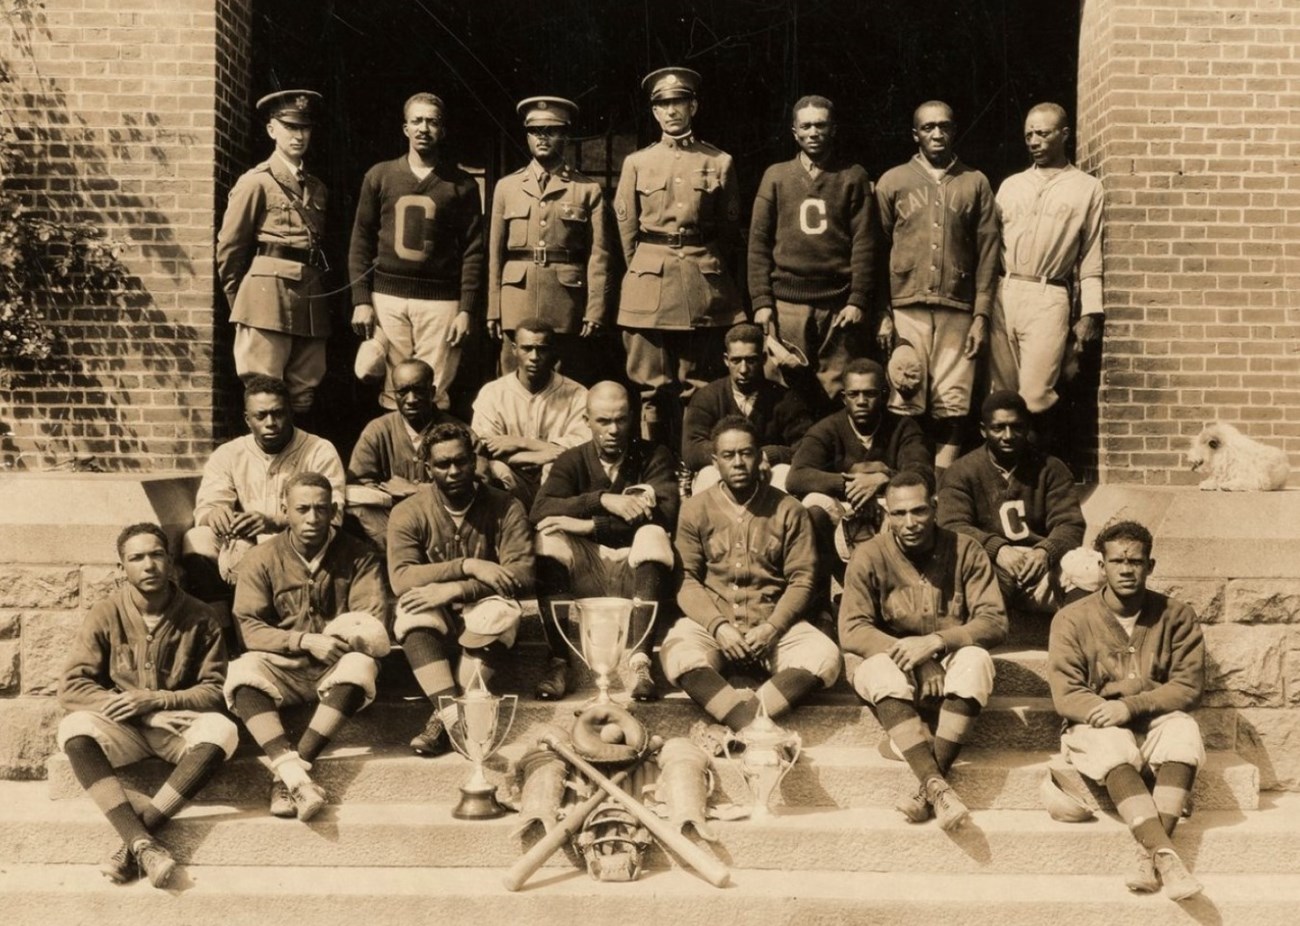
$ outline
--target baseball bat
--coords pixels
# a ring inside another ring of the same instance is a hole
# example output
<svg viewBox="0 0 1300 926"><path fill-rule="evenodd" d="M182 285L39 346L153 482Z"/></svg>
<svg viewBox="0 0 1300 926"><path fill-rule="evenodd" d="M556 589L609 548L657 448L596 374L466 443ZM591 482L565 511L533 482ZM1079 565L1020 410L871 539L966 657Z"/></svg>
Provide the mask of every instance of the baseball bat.
<svg viewBox="0 0 1300 926"><path fill-rule="evenodd" d="M701 848L652 812L562 742L553 734L546 734L540 740L599 786L639 821L672 854L703 877L708 883L719 888L727 886L730 880L730 869L718 858Z"/></svg>
<svg viewBox="0 0 1300 926"><path fill-rule="evenodd" d="M604 791L598 789L592 796L573 807L563 821L549 831L522 856L515 862L503 877L503 885L509 891L516 891L557 851L580 830L587 819L607 797ZM613 781L619 783L625 781L635 766L619 772L614 776Z"/></svg>

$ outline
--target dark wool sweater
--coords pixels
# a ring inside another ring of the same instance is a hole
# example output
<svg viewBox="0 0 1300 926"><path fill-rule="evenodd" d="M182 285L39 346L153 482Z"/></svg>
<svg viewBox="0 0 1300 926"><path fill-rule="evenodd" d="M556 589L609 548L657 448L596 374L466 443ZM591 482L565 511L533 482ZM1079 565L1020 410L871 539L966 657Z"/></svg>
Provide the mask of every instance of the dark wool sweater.
<svg viewBox="0 0 1300 926"><path fill-rule="evenodd" d="M360 191L348 258L354 305L371 303L372 291L398 297L431 300L459 299L461 311L474 313L483 282L485 248L480 195L475 180L455 165L440 165L422 180L414 175L406 155L375 165L365 174ZM405 198L400 216L395 208ZM373 275L367 272L377 259Z"/></svg>
<svg viewBox="0 0 1300 926"><path fill-rule="evenodd" d="M750 415L746 416L757 429L760 444L771 465L789 463L793 456L793 448L812 425L811 414L802 400L792 391L776 383L765 380L760 386ZM707 384L693 395L683 415L682 458L690 468L697 471L712 463L713 443L709 437L712 428L725 417L742 414L735 400L730 379L725 377Z"/></svg>
<svg viewBox="0 0 1300 926"><path fill-rule="evenodd" d="M772 307L777 299L802 303L847 295L846 303L866 309L873 283L874 239L871 187L867 172L859 165L833 160L813 179L798 158L767 168L754 203L748 248L749 287L754 309Z"/></svg>
<svg viewBox="0 0 1300 926"><path fill-rule="evenodd" d="M946 471L938 495L938 523L943 527L969 535L979 542L995 563L998 551L1007 544L1045 549L1051 565L1057 564L1066 553L1082 544L1085 524L1072 475L1063 461L1030 448L1024 459L1004 482L986 446L965 455Z"/></svg>
<svg viewBox="0 0 1300 926"><path fill-rule="evenodd" d="M417 460L415 448L407 432L405 422L399 412L394 411L368 422L354 447L347 470L347 482L374 485L385 482L394 477L399 477L414 483L427 483L429 479L422 464ZM465 424L458 419L435 408L431 421L424 427L424 433L441 423Z"/></svg>
<svg viewBox="0 0 1300 926"><path fill-rule="evenodd" d="M855 463L882 462L894 472L909 469L928 476L932 473L932 456L915 418L883 412L869 452L861 443L846 410L840 410L822 419L809 430L796 448L791 470L787 477L787 490L798 498L812 492L819 492L841 499L845 497L845 483L843 476Z"/></svg>
<svg viewBox="0 0 1300 926"><path fill-rule="evenodd" d="M594 441L589 441L561 453L555 460L533 504L531 519L534 524L551 515L561 515L593 520L595 524L594 540L602 545L619 548L630 546L637 528L608 512L601 505L600 496L606 493L619 493L633 485L648 484L654 488L656 500L651 522L671 533L676 523L680 497L672 455L663 446L633 441L625 455L615 480L611 482L602 465Z"/></svg>

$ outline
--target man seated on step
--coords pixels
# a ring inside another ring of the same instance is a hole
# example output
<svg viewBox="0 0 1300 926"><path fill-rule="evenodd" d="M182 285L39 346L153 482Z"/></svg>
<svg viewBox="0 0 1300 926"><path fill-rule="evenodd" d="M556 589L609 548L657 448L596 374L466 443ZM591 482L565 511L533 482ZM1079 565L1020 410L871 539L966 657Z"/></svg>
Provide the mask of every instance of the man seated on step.
<svg viewBox="0 0 1300 926"><path fill-rule="evenodd" d="M347 470L347 515L355 517L366 534L383 554L386 550L386 535L390 509L428 481L426 465L420 454L422 437L429 428L444 422L461 423L456 418L436 407L434 400L436 392L435 373L430 365L420 359L408 359L397 364L392 371L392 396L397 409L370 421L363 430L354 447Z"/></svg>
<svg viewBox="0 0 1300 926"><path fill-rule="evenodd" d="M945 779L992 692L995 672L989 649L1001 643L1007 634L1007 618L990 561L978 543L969 537L937 526L934 503L926 475L904 470L890 479L884 494L885 528L856 549L847 569L839 619L839 640L844 650L863 658L850 679L856 692L871 708L888 735L881 752L902 755L921 785L896 805L910 822L924 822L934 814L945 831L961 826L969 810ZM931 732L920 712L938 703L937 720Z"/></svg>
<svg viewBox="0 0 1300 926"><path fill-rule="evenodd" d="M587 398L587 420L593 440L563 452L555 461L530 513L537 530L539 602L550 651L550 666L536 688L536 697L547 700L561 698L567 690L567 653L552 621L551 602L586 597L614 596L637 600L630 620L628 646L641 642L628 660L636 678L631 693L635 700L655 700L659 696L649 668L655 634L650 624L658 607L669 594L674 555L668 532L675 526L679 502L674 460L667 449L634 437L627 390L615 382L601 382L592 387Z"/></svg>
<svg viewBox="0 0 1300 926"><path fill-rule="evenodd" d="M930 474L932 456L915 418L893 414L885 408L890 389L884 369L874 361L859 357L845 365L842 379L844 408L824 418L811 427L797 447L786 483L786 490L803 501L813 519L823 569L840 581L854 545L871 536L881 523L880 509L874 502L891 476L902 469Z"/></svg>
<svg viewBox="0 0 1300 926"><path fill-rule="evenodd" d="M1071 472L1062 461L1029 445L1030 415L1025 401L1016 391L1004 390L991 393L982 404L980 429L986 444L962 456L945 472L938 492L938 522L941 527L968 535L980 543L994 565L999 586L1009 610L1052 614L1062 602L1060 567L1063 556L1083 543L1085 523Z"/></svg>
<svg viewBox="0 0 1300 926"><path fill-rule="evenodd" d="M394 630L419 685L434 707L424 729L409 744L417 754L435 756L451 750L446 728L455 721L455 715L440 716L438 697L457 695L457 678L452 674L451 659L460 651L458 679L463 688L479 673L486 685L515 642L521 610L517 599L531 594L534 581L533 533L522 505L512 494L477 481L472 435L463 425L438 424L428 434L430 482L394 508L389 521L388 573L397 602Z"/></svg>
<svg viewBox="0 0 1300 926"><path fill-rule="evenodd" d="M1188 713L1198 705L1204 689L1205 654L1202 633L1193 609L1188 604L1148 589L1147 580L1154 567L1151 533L1139 523L1124 520L1102 529L1093 544L1103 558L1104 585L1098 591L1061 609L1052 621L1048 655L1048 677L1056 710L1066 721L1061 753L1086 777L1104 785L1138 844L1137 863L1125 883L1134 892L1154 892L1163 884L1166 895L1178 901L1192 896L1202 887L1187 870L1170 841L1176 825L1185 810L1196 772L1206 759L1198 722ZM1154 789L1149 791L1140 772L1145 766L1155 770Z"/></svg>
<svg viewBox="0 0 1300 926"><path fill-rule="evenodd" d="M515 329L513 350L518 369L484 385L473 402L472 427L480 442L478 450L489 458L489 471L494 482L506 488L528 508L555 458L566 449L587 442L591 436L585 417L587 388L555 371L557 360L554 329L546 323L526 318Z"/></svg>
<svg viewBox="0 0 1300 926"><path fill-rule="evenodd" d="M346 481L342 462L331 442L294 427L287 385L281 380L259 374L247 380L244 390L244 420L251 433L218 446L205 465L195 502L195 526L184 534L181 562L188 590L200 599L215 604L227 619L240 560L257 542L286 529L281 505L285 483L298 472L316 472L328 479L335 497L343 500ZM338 513L334 526L342 524L342 512Z"/></svg>
<svg viewBox="0 0 1300 926"><path fill-rule="evenodd" d="M754 424L741 416L722 419L712 431L713 459L722 481L683 503L675 539L684 570L677 602L685 615L671 627L662 645L660 657L667 680L678 685L712 717L738 732L755 719L761 703L772 718L784 714L815 689L832 686L840 674L841 661L837 646L806 619L813 602L816 554L810 517L800 504L760 478L761 448ZM767 678L756 691L734 687L722 673L730 668Z"/></svg>
<svg viewBox="0 0 1300 926"><path fill-rule="evenodd" d="M270 799L270 814L307 821L326 804L326 794L309 776L310 767L345 721L374 700L378 662L357 638L342 639L327 632L327 623L341 615L369 615L383 628L387 612L387 596L378 555L368 542L335 529L338 505L331 482L319 473L303 472L290 477L284 488L280 513L287 529L249 552L241 566L233 611L247 651L231 663L224 690L227 703L265 753L274 776ZM289 742L278 710L319 701L295 749Z"/></svg>
<svg viewBox="0 0 1300 926"><path fill-rule="evenodd" d="M713 448L710 436L713 427L726 416L739 415L750 420L758 433L762 451L762 467L768 471L773 485L783 490L795 446L812 424L811 414L798 394L764 377L765 341L762 328L750 323L742 323L729 328L724 339L724 356L729 375L712 382L695 392L684 412L681 458L696 474L692 492L700 492L718 482L720 476L712 463Z"/></svg>
<svg viewBox="0 0 1300 926"><path fill-rule="evenodd" d="M123 583L90 608L76 638L58 689L59 705L68 712L59 725L58 741L76 777L122 839L122 844L101 866L102 873L115 883L131 882L143 872L155 887L165 887L176 865L168 851L154 836L195 796L236 748L238 733L234 723L221 714L221 688L226 669L226 651L216 614L176 586L165 533L156 524L138 523L124 528L115 541ZM140 813L132 805L114 770L154 755L174 765L172 773Z"/></svg>

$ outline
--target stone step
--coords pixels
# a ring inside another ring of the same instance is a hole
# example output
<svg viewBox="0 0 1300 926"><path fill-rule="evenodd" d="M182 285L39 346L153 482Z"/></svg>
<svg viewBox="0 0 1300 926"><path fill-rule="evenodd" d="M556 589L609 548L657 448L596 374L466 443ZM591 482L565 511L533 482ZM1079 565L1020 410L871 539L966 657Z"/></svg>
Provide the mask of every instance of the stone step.
<svg viewBox="0 0 1300 926"><path fill-rule="evenodd" d="M544 871L517 894L503 890L499 868L316 868L195 866L178 872L169 891L154 890L143 882L127 887L109 885L92 866L14 866L0 871L7 926L48 926L52 923L93 923L97 926L137 926L141 923L182 923L186 926L280 926L286 922L328 926L366 922L420 923L438 920L487 926L574 923L592 926L671 921L677 926L725 923L767 926L938 922L968 926L1039 926L1046 922L1085 926L1185 926L1188 922L1292 926L1300 899L1300 875L1207 873L1204 894L1178 905L1158 896L1132 896L1115 875L1002 875L917 872L857 873L798 870L735 869L728 889L715 889L683 870L651 871L635 883L596 883L579 871Z"/></svg>
<svg viewBox="0 0 1300 926"><path fill-rule="evenodd" d="M718 839L712 850L732 867L781 870L797 857L806 868L859 872L888 870L903 860L912 871L1083 874L1125 874L1133 861L1133 841L1126 826L1108 815L1086 824L1057 823L1040 810L974 810L969 825L950 836L933 824L910 825L892 808L787 808L766 819L712 822ZM188 808L165 832L165 842L182 863L198 865L292 865L332 867L509 867L524 850L514 815L495 820L454 820L447 805L423 802L399 804L350 803L329 807L307 825L269 817L262 806L203 803ZM1300 873L1300 794L1270 795L1257 813L1201 809L1179 827L1176 840L1188 864L1201 873ZM0 864L95 864L113 849L112 829L89 800L48 802L36 783L0 783ZM647 867L669 868L668 857L657 848L647 856ZM549 867L571 867L572 861L562 851L551 858Z"/></svg>
<svg viewBox="0 0 1300 926"><path fill-rule="evenodd" d="M313 775L336 803L453 803L470 772L470 763L456 755L433 758L416 757L406 750L338 747L317 760ZM875 748L816 746L805 749L802 758L785 778L773 803L793 807L892 807L899 796L915 788L915 780L905 763L882 758ZM969 749L952 771L951 781L970 807L993 809L1039 809L1039 788L1054 754L1043 752L997 751ZM1206 766L1197 776L1194 797L1198 810L1254 810L1259 803L1259 769L1232 753L1210 752ZM223 767L204 792L204 800L246 804L260 803L267 793L271 777L260 761L248 755L240 755ZM62 754L48 759L48 795L55 799L81 798L82 791ZM716 761L720 798L744 805L750 800L737 758ZM122 778L136 790L152 794L169 773L166 764L152 759L122 771ZM513 741L488 763L488 778L508 791L513 785L513 767L526 745Z"/></svg>

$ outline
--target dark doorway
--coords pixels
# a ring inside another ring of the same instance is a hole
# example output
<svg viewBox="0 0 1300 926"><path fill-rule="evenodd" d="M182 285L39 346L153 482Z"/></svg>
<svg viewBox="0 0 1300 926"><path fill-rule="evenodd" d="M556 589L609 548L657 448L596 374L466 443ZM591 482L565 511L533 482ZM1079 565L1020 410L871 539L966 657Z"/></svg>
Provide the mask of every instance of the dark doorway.
<svg viewBox="0 0 1300 926"><path fill-rule="evenodd" d="M339 287L360 177L371 164L401 154L400 106L411 93L432 89L449 103L449 144L462 164L482 171L485 188L526 161L513 105L519 98L544 92L569 96L581 104L582 169L616 179L623 153L652 139L653 124L638 82L648 70L671 63L693 67L705 76L697 132L733 155L747 203L767 163L792 156L788 107L800 94L821 93L837 101L842 145L875 176L911 155L910 115L917 104L936 97L953 105L962 128L959 150L964 160L987 173L994 185L1027 163L1020 137L1023 113L1036 102L1054 99L1074 111L1077 82L1078 4L1019 0L963 0L929 3L912 0L555 0L536 6L509 0L370 0L365 2L254 0L252 96L299 85L321 90L327 99L328 119L308 160L331 190L330 252ZM319 427L346 453L362 423L376 412L374 392L350 377L355 338L342 326L331 342L331 364L322 399L332 407ZM254 127L259 146L249 157L265 157L262 129ZM337 318L346 318L348 296L340 294ZM478 364L490 364L490 351L476 353ZM472 397L460 391L461 411Z"/></svg>

